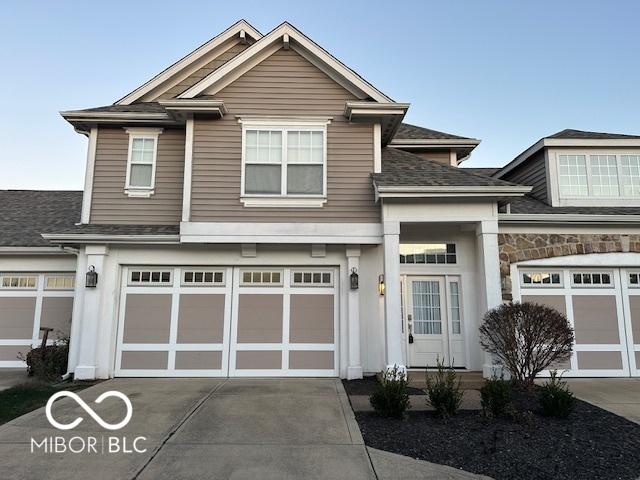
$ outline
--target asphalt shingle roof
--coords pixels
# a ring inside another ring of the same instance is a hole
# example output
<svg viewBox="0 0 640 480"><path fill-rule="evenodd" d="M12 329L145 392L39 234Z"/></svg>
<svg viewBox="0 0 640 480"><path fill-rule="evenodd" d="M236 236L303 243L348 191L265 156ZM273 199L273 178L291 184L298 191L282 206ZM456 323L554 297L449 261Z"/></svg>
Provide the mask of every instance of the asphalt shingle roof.
<svg viewBox="0 0 640 480"><path fill-rule="evenodd" d="M382 171L373 175L375 182L378 186L489 186L512 186L516 184L493 178L474 174L466 170L441 164L414 154L390 147L382 148Z"/></svg>
<svg viewBox="0 0 640 480"><path fill-rule="evenodd" d="M130 112L137 113L166 113L166 108L157 102L144 102L142 103L136 103L128 105L111 105L79 110L75 110L76 112L95 113L107 112L112 113L126 113Z"/></svg>
<svg viewBox="0 0 640 480"><path fill-rule="evenodd" d="M475 140L468 137L464 137L451 134L430 129L406 123L402 123L399 127L394 137L394 140L409 139L413 139L418 140L422 139L431 140L437 139L438 140L446 139L469 140Z"/></svg>
<svg viewBox="0 0 640 480"><path fill-rule="evenodd" d="M1 190L0 196L0 246L35 247L51 246L52 245L41 237L41 233L51 233L61 230L73 228L75 223L80 221L82 198L82 191L47 191L25 190Z"/></svg>
<svg viewBox="0 0 640 480"><path fill-rule="evenodd" d="M462 169L464 170L477 175L483 175L489 177L490 177L501 169L500 167L486 167L470 168L466 168L466 167Z"/></svg>
<svg viewBox="0 0 640 480"><path fill-rule="evenodd" d="M510 206L510 212L513 214L573 214L596 215L640 215L640 207L579 207L575 206L569 207L553 207L545 203L530 196L513 198L509 200Z"/></svg>
<svg viewBox="0 0 640 480"><path fill-rule="evenodd" d="M83 225L75 225L48 233L62 234L87 235L179 235L180 231L179 225L136 225L106 224L87 224Z"/></svg>
<svg viewBox="0 0 640 480"><path fill-rule="evenodd" d="M571 129L566 129L544 138L567 139L640 139L640 136L633 135L619 134L600 132L594 132Z"/></svg>

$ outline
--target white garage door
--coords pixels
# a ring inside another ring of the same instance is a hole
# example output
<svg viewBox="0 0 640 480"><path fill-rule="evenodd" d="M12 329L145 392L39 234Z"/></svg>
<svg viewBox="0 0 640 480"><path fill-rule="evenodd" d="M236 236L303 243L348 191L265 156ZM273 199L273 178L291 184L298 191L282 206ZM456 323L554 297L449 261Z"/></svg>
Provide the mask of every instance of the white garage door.
<svg viewBox="0 0 640 480"><path fill-rule="evenodd" d="M558 366L559 370L566 369L565 376L599 377L622 376L638 376L640 364L640 292L639 273L631 269L601 268L585 269L534 269L520 268L519 273L519 290L518 299L548 305L566 314L575 331L575 343L573 355L567 364Z"/></svg>
<svg viewBox="0 0 640 480"><path fill-rule="evenodd" d="M74 273L26 273L0 273L0 367L21 367L25 365L17 356L26 355L32 346L40 346L42 337L41 326L54 329L48 336L50 342L59 338L68 337L70 331L74 294Z"/></svg>
<svg viewBox="0 0 640 480"><path fill-rule="evenodd" d="M318 268L258 267L254 268L212 267L129 267L123 274L115 374L121 376L336 376L338 366L336 343L338 310L335 268Z"/></svg>

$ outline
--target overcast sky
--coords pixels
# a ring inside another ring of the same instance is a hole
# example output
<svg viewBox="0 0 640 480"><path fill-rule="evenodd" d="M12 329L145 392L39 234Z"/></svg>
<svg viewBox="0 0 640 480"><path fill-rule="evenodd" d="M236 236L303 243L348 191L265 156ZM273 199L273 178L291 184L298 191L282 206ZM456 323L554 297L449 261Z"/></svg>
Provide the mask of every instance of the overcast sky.
<svg viewBox="0 0 640 480"><path fill-rule="evenodd" d="M122 1L86 2L25 0L4 3L0 14L1 114L0 121L0 188L81 189L83 180L87 141L57 114L62 110L94 107L110 104L242 17L265 34L286 19L395 100L412 103L406 122L483 140L466 166L502 166L539 138L565 128L640 134L640 2L636 1L444 1L273 1Z"/></svg>

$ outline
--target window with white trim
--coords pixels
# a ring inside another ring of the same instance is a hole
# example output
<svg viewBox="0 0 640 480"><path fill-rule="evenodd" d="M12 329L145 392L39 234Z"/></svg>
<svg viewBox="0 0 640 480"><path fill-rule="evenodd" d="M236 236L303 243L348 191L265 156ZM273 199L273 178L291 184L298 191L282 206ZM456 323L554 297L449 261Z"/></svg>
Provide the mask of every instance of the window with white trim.
<svg viewBox="0 0 640 480"><path fill-rule="evenodd" d="M522 272L521 277L521 285L526 288L539 287L562 287L562 276L561 272L537 271L528 271L526 272Z"/></svg>
<svg viewBox="0 0 640 480"><path fill-rule="evenodd" d="M134 286L164 285L172 285L172 271L170 270L155 269L151 270L143 269L131 269L129 272L129 285Z"/></svg>
<svg viewBox="0 0 640 480"><path fill-rule="evenodd" d="M640 196L640 155L620 155L623 196Z"/></svg>
<svg viewBox="0 0 640 480"><path fill-rule="evenodd" d="M125 191L131 196L148 196L153 193L155 186L155 175L158 144L158 137L163 129L144 129L126 129L129 136L129 145L126 178Z"/></svg>
<svg viewBox="0 0 640 480"><path fill-rule="evenodd" d="M592 187L592 192L594 196L619 196L619 186L617 164L615 155L591 155L590 160Z"/></svg>
<svg viewBox="0 0 640 480"><path fill-rule="evenodd" d="M332 272L328 271L308 271L294 271L292 275L292 286L332 286Z"/></svg>
<svg viewBox="0 0 640 480"><path fill-rule="evenodd" d="M248 206L270 206L282 199L281 204L293 206L321 206L326 196L326 122L322 124L308 124L287 126L277 125L243 123L243 177L242 192L243 202ZM261 202L259 198L267 199Z"/></svg>
<svg viewBox="0 0 640 480"><path fill-rule="evenodd" d="M35 290L37 286L37 276L25 275L14 275L10 274L0 276L0 288L7 289L14 289Z"/></svg>
<svg viewBox="0 0 640 480"><path fill-rule="evenodd" d="M182 286L196 286L219 285L224 285L224 271L202 270L184 270L182 276Z"/></svg>
<svg viewBox="0 0 640 480"><path fill-rule="evenodd" d="M613 286L612 273L610 272L571 272L572 284L575 287L609 287Z"/></svg>
<svg viewBox="0 0 640 480"><path fill-rule="evenodd" d="M240 284L244 286L256 286L260 285L273 286L282 285L282 270L274 271L247 271L249 270L241 272Z"/></svg>
<svg viewBox="0 0 640 480"><path fill-rule="evenodd" d="M53 275L45 277L45 290L73 290L75 285L75 277L70 275Z"/></svg>
<svg viewBox="0 0 640 480"><path fill-rule="evenodd" d="M457 264L456 246L455 243L403 243L399 245L400 253L400 264Z"/></svg>
<svg viewBox="0 0 640 480"><path fill-rule="evenodd" d="M559 172L560 196L588 196L588 191L587 172L585 155L559 155Z"/></svg>

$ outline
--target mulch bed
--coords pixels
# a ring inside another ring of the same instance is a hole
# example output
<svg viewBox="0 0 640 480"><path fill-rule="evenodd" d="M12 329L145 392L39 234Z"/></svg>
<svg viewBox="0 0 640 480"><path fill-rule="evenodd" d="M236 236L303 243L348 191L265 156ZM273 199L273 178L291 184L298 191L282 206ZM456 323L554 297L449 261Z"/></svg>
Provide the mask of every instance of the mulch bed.
<svg viewBox="0 0 640 480"><path fill-rule="evenodd" d="M378 383L376 376L370 376L355 380L341 380L348 395L371 395L374 393ZM424 389L408 387L406 392L410 395L425 395Z"/></svg>
<svg viewBox="0 0 640 480"><path fill-rule="evenodd" d="M640 426L599 408L578 400L575 409L567 419L545 418L538 412L536 393L518 393L514 399L514 407L520 412L509 418L487 418L477 412L464 411L446 420L439 418L432 412L410 412L405 420L382 418L370 412L357 412L356 416L366 444L372 447L493 477L497 480L564 479L635 479L640 476Z"/></svg>

